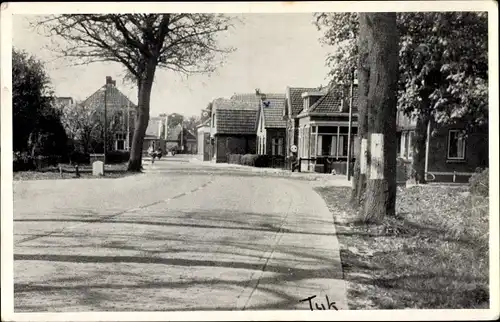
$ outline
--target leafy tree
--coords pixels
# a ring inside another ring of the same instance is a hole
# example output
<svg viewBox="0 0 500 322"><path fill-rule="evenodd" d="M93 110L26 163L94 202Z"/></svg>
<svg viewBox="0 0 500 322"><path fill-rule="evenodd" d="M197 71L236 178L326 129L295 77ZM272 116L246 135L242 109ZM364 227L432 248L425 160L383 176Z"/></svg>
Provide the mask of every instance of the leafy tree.
<svg viewBox="0 0 500 322"><path fill-rule="evenodd" d="M184 116L180 114L174 113L168 115L168 128L174 128L180 124L182 124L184 120Z"/></svg>
<svg viewBox="0 0 500 322"><path fill-rule="evenodd" d="M27 152L32 156L46 154L52 154L61 155L65 153L66 143L67 139L64 130L60 121L60 115L59 111L53 108L54 101L50 87L50 80L46 73L42 62L35 57L25 52L13 48L12 55L13 114L13 150L17 152Z"/></svg>
<svg viewBox="0 0 500 322"><path fill-rule="evenodd" d="M96 120L96 115L97 111L94 109L87 108L79 102L73 105L65 106L61 107L62 113L62 122L68 136L74 143L79 142L83 153L88 153L90 150L92 138L96 136L97 128L99 124Z"/></svg>
<svg viewBox="0 0 500 322"><path fill-rule="evenodd" d="M414 165L417 182L425 182L424 164L425 156L425 144L427 137L427 126L430 120L439 124L448 124L458 120L467 121L470 129L487 123L488 111L487 32L487 13L481 12L414 12L410 13L398 13L397 24L400 36L399 41L399 76L398 109L417 120L414 144ZM329 75L334 83L347 79L351 68L355 68L358 55L358 46L359 24L356 13L317 13L315 17L315 24L323 34L321 40L324 44L333 46L327 61L330 71ZM354 179L355 187L352 201L358 204L362 185ZM354 171L360 171L357 165Z"/></svg>
<svg viewBox="0 0 500 322"><path fill-rule="evenodd" d="M46 26L51 36L58 36L64 40L64 46L56 48L65 57L76 58L82 63L105 61L119 62L127 69L127 77L135 82L138 88L138 103L128 171L141 171L143 142L149 119L150 105L150 97L155 74L158 67L186 74L213 71L219 59L231 50L218 48L217 35L231 27L231 18L220 14L173 13L171 14L69 14L46 17L37 22L38 26Z"/></svg>
<svg viewBox="0 0 500 322"><path fill-rule="evenodd" d="M184 128L185 128L189 131L194 135L196 135L197 131L197 127L200 123L200 117L198 116L192 116L188 118L186 118L183 122Z"/></svg>

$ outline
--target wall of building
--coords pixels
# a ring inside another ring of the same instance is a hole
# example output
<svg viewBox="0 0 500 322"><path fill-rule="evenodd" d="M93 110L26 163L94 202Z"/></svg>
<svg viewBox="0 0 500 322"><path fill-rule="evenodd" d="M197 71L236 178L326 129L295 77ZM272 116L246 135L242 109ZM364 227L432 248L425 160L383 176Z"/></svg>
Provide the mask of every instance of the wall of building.
<svg viewBox="0 0 500 322"><path fill-rule="evenodd" d="M440 127L437 133L430 138L429 147L428 172L451 172L455 171L460 172L474 172L477 167L484 168L488 166L488 160L489 156L488 149L488 133L485 131L477 131L474 133L470 133L466 139L465 156L465 160L452 160L448 159L448 150L449 130L464 128L460 125L450 126Z"/></svg>
<svg viewBox="0 0 500 322"><path fill-rule="evenodd" d="M268 155L272 155L272 139L275 138L282 138L282 155L285 156L287 155L286 146L286 130L281 128L267 128L266 131L266 154Z"/></svg>
<svg viewBox="0 0 500 322"><path fill-rule="evenodd" d="M256 154L256 135L216 135L215 140L215 161L218 163L223 162L227 162L227 154Z"/></svg>

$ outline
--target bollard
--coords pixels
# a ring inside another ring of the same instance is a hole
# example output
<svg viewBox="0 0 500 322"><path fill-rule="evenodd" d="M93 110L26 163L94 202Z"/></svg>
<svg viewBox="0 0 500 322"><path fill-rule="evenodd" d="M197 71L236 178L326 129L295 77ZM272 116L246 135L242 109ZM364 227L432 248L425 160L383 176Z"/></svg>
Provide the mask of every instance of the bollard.
<svg viewBox="0 0 500 322"><path fill-rule="evenodd" d="M78 179L80 177L79 168L77 163L75 166L75 175Z"/></svg>
<svg viewBox="0 0 500 322"><path fill-rule="evenodd" d="M59 168L59 172L62 179L63 177L63 172L61 164L59 164L58 166Z"/></svg>

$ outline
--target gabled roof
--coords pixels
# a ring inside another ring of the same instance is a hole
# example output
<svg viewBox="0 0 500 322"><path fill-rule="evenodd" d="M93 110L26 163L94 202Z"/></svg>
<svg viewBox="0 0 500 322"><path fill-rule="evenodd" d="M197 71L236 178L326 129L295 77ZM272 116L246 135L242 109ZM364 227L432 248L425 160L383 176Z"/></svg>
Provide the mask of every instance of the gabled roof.
<svg viewBox="0 0 500 322"><path fill-rule="evenodd" d="M183 131L184 129L184 140L195 140L197 139L195 135L190 131L188 129L184 128Z"/></svg>
<svg viewBox="0 0 500 322"><path fill-rule="evenodd" d="M216 124L216 134L255 134L257 129L257 124L258 110L254 109L218 109L215 116Z"/></svg>
<svg viewBox="0 0 500 322"><path fill-rule="evenodd" d="M290 117L294 117L298 115L303 108L303 98L301 97L302 93L310 91L317 91L320 89L316 88L294 87L287 87L287 93L286 98L288 111L286 112Z"/></svg>
<svg viewBox="0 0 500 322"><path fill-rule="evenodd" d="M236 97L234 96L230 99L220 98L213 101L212 113L215 113L216 127L216 134L255 134L257 129L257 121L259 105L259 102L251 99L251 96L242 96Z"/></svg>
<svg viewBox="0 0 500 322"><path fill-rule="evenodd" d="M349 98L350 92L349 88L331 87L326 94L316 101L309 109L306 113L300 113L303 114L325 114L344 113L348 112L350 102ZM353 93L353 113L357 113L358 99L358 89L355 85Z"/></svg>
<svg viewBox="0 0 500 322"><path fill-rule="evenodd" d="M158 137L161 135L160 130L161 132L160 125L164 119L160 117L150 117L147 128L146 129L145 135L150 137L153 136Z"/></svg>
<svg viewBox="0 0 500 322"><path fill-rule="evenodd" d="M259 106L258 102L252 102L235 99L218 98L218 99L213 100L212 111L222 110L220 109L229 110L241 110L243 109L258 110Z"/></svg>
<svg viewBox="0 0 500 322"><path fill-rule="evenodd" d="M264 107L263 105L262 110L264 114L264 123L266 128L286 128L286 120L283 119L283 108L278 108Z"/></svg>
<svg viewBox="0 0 500 322"><path fill-rule="evenodd" d="M83 105L93 109L104 108L105 98L106 97L106 107L108 110L119 109L127 108L128 103L132 111L136 105L127 98L122 92L117 89L114 85L108 84L107 89L105 84L94 93L82 102ZM106 96L105 94L105 88L106 90Z"/></svg>
<svg viewBox="0 0 500 322"><path fill-rule="evenodd" d="M207 119L200 124L196 126L196 128L200 128L206 126L210 126L210 123L211 119L209 118Z"/></svg>

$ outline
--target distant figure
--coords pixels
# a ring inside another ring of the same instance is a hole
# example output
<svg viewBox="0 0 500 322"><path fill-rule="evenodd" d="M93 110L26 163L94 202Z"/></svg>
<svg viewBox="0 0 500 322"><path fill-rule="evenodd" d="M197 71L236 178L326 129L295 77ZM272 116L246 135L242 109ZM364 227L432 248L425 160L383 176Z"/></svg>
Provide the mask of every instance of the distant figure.
<svg viewBox="0 0 500 322"><path fill-rule="evenodd" d="M154 163L155 157L155 155L154 150L152 146L151 145L148 149L148 156L149 154L152 159L152 163Z"/></svg>

